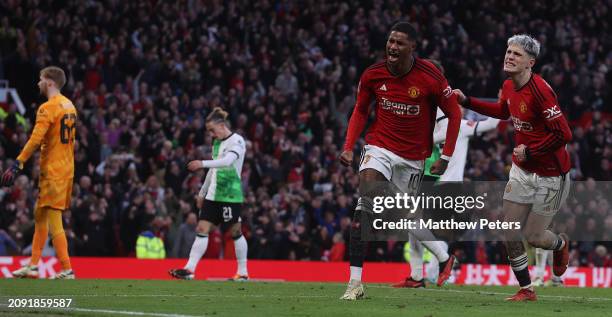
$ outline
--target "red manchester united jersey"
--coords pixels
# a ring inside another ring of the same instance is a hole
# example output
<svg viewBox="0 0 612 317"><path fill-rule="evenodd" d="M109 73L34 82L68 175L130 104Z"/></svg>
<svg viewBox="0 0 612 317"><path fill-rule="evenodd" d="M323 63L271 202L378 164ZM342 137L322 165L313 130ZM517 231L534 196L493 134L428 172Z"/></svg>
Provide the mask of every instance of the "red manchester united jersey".
<svg viewBox="0 0 612 317"><path fill-rule="evenodd" d="M366 134L366 143L389 150L403 158L413 160L423 160L431 154L433 141L432 137L437 107L440 106L449 119L449 128L443 154L452 157L460 123L461 115L454 95L446 79L434 65L427 61L415 57L413 65L409 72L404 75L396 77L389 72L385 61L377 63L365 70L361 77L358 89L356 104L349 123L344 149L351 150L360 134L364 129L370 110L370 105L374 100L375 114L375 119Z"/></svg>
<svg viewBox="0 0 612 317"><path fill-rule="evenodd" d="M511 118L515 132L515 142L517 146L523 144L528 147L528 160L519 163L515 156L512 161L524 170L543 176L557 176L567 173L570 168L570 158L565 145L571 141L571 130L558 104L556 96L552 88L538 74L533 74L528 82L521 87L515 87L513 81L509 79L504 82L498 104L490 104L470 97L471 108L485 114L490 114L503 119Z"/></svg>

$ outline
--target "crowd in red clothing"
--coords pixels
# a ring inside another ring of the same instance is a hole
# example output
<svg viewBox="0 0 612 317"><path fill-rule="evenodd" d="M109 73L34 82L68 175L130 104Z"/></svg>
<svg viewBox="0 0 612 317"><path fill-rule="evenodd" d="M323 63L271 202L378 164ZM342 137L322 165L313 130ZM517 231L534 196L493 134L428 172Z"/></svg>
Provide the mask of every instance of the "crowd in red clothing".
<svg viewBox="0 0 612 317"><path fill-rule="evenodd" d="M204 131L204 117L217 105L229 111L234 130L249 140L242 177L247 196L243 217L251 258L342 260L358 181L355 171L341 166L337 159L354 102L358 77L365 68L383 57L387 31L392 22L400 18L412 20L421 35L418 50L420 56L441 60L451 85L473 96L496 97L502 80L501 61L508 37L519 32L530 32L543 43L542 55L535 68L556 89L561 107L573 125L574 140L569 145L572 161L572 177L577 180L612 180L612 126L606 115L611 109L612 54L609 25L612 8L607 1L590 1L586 4L569 1L451 1L438 3L385 0L363 1L159 1L5 1L0 4L0 78L8 79L26 103L29 126L22 125L14 107L8 104L0 121L0 161L3 169L15 158L28 137L39 100L36 88L40 68L51 64L61 66L69 75L65 93L79 110L73 207L64 216L72 254L81 255L118 256L132 254L138 233L149 228L164 239L170 255L180 256L190 244L175 243L180 230L189 231L187 216L195 211L194 198L203 175L186 173L186 161L210 157L211 140ZM26 168L13 190L0 189L0 226L20 249L31 243L33 228L32 216L38 172L35 159ZM505 180L513 147L510 126L471 143L465 178L473 180ZM590 218L573 216L609 211L609 196L601 194L592 202L573 201L560 214L578 229ZM501 249L490 243L477 246L487 252L484 258L475 246L459 246L465 263L485 259L491 263L506 262ZM403 246L398 243L381 243L370 246L367 259L377 261L402 260ZM609 240L572 246L580 263L602 263L598 244L612 250ZM611 216L595 226L612 226Z"/></svg>

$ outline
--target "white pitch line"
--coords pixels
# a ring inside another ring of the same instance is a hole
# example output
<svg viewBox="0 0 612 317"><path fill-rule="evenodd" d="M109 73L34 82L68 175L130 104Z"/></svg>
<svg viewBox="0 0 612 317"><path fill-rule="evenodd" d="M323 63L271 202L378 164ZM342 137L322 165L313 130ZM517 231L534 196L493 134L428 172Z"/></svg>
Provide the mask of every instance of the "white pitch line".
<svg viewBox="0 0 612 317"><path fill-rule="evenodd" d="M95 313L101 313L118 315L141 316L171 317L194 317L205 316L203 315L193 315L173 314L157 313L153 313L134 311L113 310L103 309L98 309L76 308L43 308L25 307L15 308L18 309L30 309L39 310L48 309L62 311L90 312ZM0 304L0 306L9 306L6 304Z"/></svg>
<svg viewBox="0 0 612 317"><path fill-rule="evenodd" d="M447 289L439 289L423 288L418 290L437 292L446 292L463 293L470 294L501 295L508 296L515 295L512 293L507 293L484 291L467 291ZM578 299L596 301L612 301L612 298L592 297L569 296L557 295L541 295L537 294L538 297L550 298L567 299ZM371 285L365 287L369 288L390 288L392 287L384 286Z"/></svg>

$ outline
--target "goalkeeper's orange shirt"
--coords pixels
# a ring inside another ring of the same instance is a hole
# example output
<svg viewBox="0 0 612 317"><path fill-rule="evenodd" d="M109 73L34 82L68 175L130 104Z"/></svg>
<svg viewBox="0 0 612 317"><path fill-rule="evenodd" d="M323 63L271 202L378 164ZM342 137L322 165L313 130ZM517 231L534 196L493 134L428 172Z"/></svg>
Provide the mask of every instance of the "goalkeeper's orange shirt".
<svg viewBox="0 0 612 317"><path fill-rule="evenodd" d="M74 146L76 131L76 126L77 114L76 109L70 100L61 94L57 94L39 107L36 118L36 122L31 136L27 143L17 158L21 163L25 163L40 146L41 150L40 165L40 180L66 180L74 178Z"/></svg>

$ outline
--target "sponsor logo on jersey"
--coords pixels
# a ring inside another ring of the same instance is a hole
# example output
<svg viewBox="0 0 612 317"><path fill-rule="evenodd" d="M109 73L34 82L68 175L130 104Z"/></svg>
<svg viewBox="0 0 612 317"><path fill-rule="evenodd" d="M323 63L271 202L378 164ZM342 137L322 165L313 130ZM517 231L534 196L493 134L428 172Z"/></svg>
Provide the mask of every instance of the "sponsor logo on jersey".
<svg viewBox="0 0 612 317"><path fill-rule="evenodd" d="M523 101L521 101L519 107L520 112L522 113L526 113L527 111L527 106L525 102Z"/></svg>
<svg viewBox="0 0 612 317"><path fill-rule="evenodd" d="M386 85L384 84L378 89L382 91L387 91Z"/></svg>
<svg viewBox="0 0 612 317"><path fill-rule="evenodd" d="M449 98L452 94L452 90L450 86L447 86L443 91L443 93L444 97Z"/></svg>
<svg viewBox="0 0 612 317"><path fill-rule="evenodd" d="M529 122L523 121L520 119L513 116L511 117L513 124L514 128L518 131L523 131L527 132L532 131L534 130L532 124Z"/></svg>
<svg viewBox="0 0 612 317"><path fill-rule="evenodd" d="M408 89L408 93L411 98L417 98L420 94L420 92L418 88L413 86Z"/></svg>
<svg viewBox="0 0 612 317"><path fill-rule="evenodd" d="M409 116L414 116L419 115L420 111L420 105L410 105L402 103L396 102L391 101L383 97L380 102L382 110L390 111L397 115L404 116L408 115Z"/></svg>
<svg viewBox="0 0 612 317"><path fill-rule="evenodd" d="M557 105L554 106L549 108L543 111L543 115L545 119L549 120L554 119L560 116L561 115L561 111Z"/></svg>

